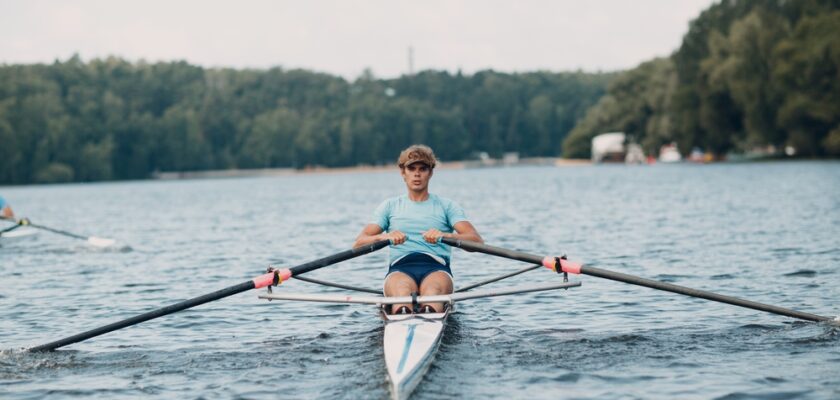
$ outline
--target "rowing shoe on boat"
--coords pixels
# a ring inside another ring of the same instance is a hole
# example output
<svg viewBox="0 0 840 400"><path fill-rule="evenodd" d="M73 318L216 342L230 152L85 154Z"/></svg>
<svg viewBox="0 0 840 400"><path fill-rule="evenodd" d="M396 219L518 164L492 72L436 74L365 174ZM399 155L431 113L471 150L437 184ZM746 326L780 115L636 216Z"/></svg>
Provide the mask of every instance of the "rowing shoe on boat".
<svg viewBox="0 0 840 400"><path fill-rule="evenodd" d="M391 395L395 400L408 398L414 389L421 381L432 362L439 346L448 317L453 310L455 302L473 299L570 288L580 286L580 282L564 282L560 283L516 287L506 289L456 293L445 295L410 297L394 297L372 296L301 294L289 293L270 293L258 296L263 299L355 304L370 304L380 306L380 312L385 323L383 338L384 357L391 385ZM406 303L444 303L448 306L443 313L392 315L384 312L387 305Z"/></svg>

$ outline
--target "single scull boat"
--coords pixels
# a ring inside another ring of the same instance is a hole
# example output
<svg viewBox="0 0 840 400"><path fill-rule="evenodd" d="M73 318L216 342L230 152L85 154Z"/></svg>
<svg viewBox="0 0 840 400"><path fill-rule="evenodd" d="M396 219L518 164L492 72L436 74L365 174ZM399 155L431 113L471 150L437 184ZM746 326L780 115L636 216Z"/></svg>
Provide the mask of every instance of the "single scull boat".
<svg viewBox="0 0 840 400"><path fill-rule="evenodd" d="M381 315L385 323L383 338L384 356L390 382L392 399L407 399L414 389L421 381L433 360L442 338L447 319L453 310L456 302L464 300L570 288L580 286L580 282L563 282L558 283L517 287L506 289L456 293L445 295L410 297L358 296L350 295L330 295L283 293L270 293L258 296L263 299L355 304L370 304L379 306ZM388 305L406 303L446 303L446 312L436 313L393 315L385 312Z"/></svg>
<svg viewBox="0 0 840 400"><path fill-rule="evenodd" d="M247 281L209 293L47 343L28 348L28 352L50 351L144 322L253 289L268 288L270 293L259 297L271 300L291 300L357 304L374 304L382 307L392 304L447 303L450 309L440 314L418 314L399 316L384 315L386 325L383 340L386 363L392 388L392 397L396 399L407 398L420 381L431 363L442 337L446 321L455 302L470 299L568 288L581 285L567 282L568 274L588 275L680 294L810 321L840 326L840 317L830 317L808 313L658 281L572 262L563 257L542 256L466 241L443 238L442 242L451 246L524 262L532 265L521 270L463 287L450 295L400 297L294 294L272 294L270 288L292 278L334 287L371 293L379 295L380 291L301 277L305 273L382 249L390 244L387 240L347 250L293 267L281 269L270 267L268 272ZM544 266L563 276L563 283L532 286L493 291L467 292L468 290L530 271Z"/></svg>
<svg viewBox="0 0 840 400"><path fill-rule="evenodd" d="M117 242L114 239L80 235L62 230L57 229L42 225L32 223L28 218L17 219L5 217L0 217L1 220L13 222L16 225L0 231L0 237L9 238L21 237L33 235L38 232L31 228L43 230L64 236L87 241L88 244L98 247L108 247L113 245Z"/></svg>

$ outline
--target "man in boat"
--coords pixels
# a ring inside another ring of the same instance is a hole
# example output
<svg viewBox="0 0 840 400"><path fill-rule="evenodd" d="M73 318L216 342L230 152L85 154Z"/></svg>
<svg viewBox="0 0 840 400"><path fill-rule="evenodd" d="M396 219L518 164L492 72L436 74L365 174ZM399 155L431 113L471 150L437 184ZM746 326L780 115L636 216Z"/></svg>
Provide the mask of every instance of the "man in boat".
<svg viewBox="0 0 840 400"><path fill-rule="evenodd" d="M14 214L10 206L1 195L0 198L0 217L4 218L5 219L14 219Z"/></svg>
<svg viewBox="0 0 840 400"><path fill-rule="evenodd" d="M473 225L468 221L462 208L454 201L429 193L429 182L432 177L437 161L432 149L424 145L412 145L400 153L397 164L407 189L407 194L387 199L375 210L373 221L367 225L357 237L354 247L361 246L387 239L392 241L389 253L389 270L384 283L384 294L389 297L408 296L417 293L422 296L453 293L453 283L450 262L451 248L438 242L443 237L467 240L483 243L482 239ZM443 312L445 305L441 303L419 304L418 312ZM412 304L398 304L391 307L393 313L413 313Z"/></svg>

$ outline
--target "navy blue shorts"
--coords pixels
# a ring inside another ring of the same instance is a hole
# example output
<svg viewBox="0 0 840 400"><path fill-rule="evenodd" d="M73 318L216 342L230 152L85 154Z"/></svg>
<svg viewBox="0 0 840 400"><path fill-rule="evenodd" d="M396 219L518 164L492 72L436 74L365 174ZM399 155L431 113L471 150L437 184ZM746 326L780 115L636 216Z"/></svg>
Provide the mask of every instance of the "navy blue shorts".
<svg viewBox="0 0 840 400"><path fill-rule="evenodd" d="M453 276L449 265L443 265L428 255L421 253L412 253L399 260L389 268L388 275L394 272L400 272L404 273L413 279L419 287L424 278L433 272L442 271L446 273L451 277Z"/></svg>

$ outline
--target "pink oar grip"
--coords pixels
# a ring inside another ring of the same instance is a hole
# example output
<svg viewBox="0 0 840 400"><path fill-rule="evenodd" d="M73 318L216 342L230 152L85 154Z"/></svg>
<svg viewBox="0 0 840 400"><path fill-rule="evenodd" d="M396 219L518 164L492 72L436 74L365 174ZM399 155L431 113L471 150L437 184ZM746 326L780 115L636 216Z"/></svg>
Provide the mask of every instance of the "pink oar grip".
<svg viewBox="0 0 840 400"><path fill-rule="evenodd" d="M554 271L555 261L554 257L547 256L543 258L542 265L547 268Z"/></svg>
<svg viewBox="0 0 840 400"><path fill-rule="evenodd" d="M292 273L290 269L285 269L278 272L280 278L280 282L278 282L278 285L284 281L288 280L292 277Z"/></svg>
<svg viewBox="0 0 840 400"><path fill-rule="evenodd" d="M568 260L561 259L560 261L561 263L561 267L564 272L566 272L574 274L580 274L581 272L582 265Z"/></svg>
<svg viewBox="0 0 840 400"><path fill-rule="evenodd" d="M268 286L272 284L274 279L274 274L272 271L271 273L267 273L259 276L253 279L253 282L256 289L262 288Z"/></svg>
<svg viewBox="0 0 840 400"><path fill-rule="evenodd" d="M581 265L564 259L560 259L560 267L562 272L577 274L581 274ZM552 270L555 270L556 257L546 256L542 261L542 265Z"/></svg>
<svg viewBox="0 0 840 400"><path fill-rule="evenodd" d="M274 272L270 272L259 276L253 279L254 285L256 289L257 289L272 285L274 281L275 272ZM284 269L276 272L279 276L280 280L278 283L279 284L286 280L290 278L292 274L289 269Z"/></svg>

